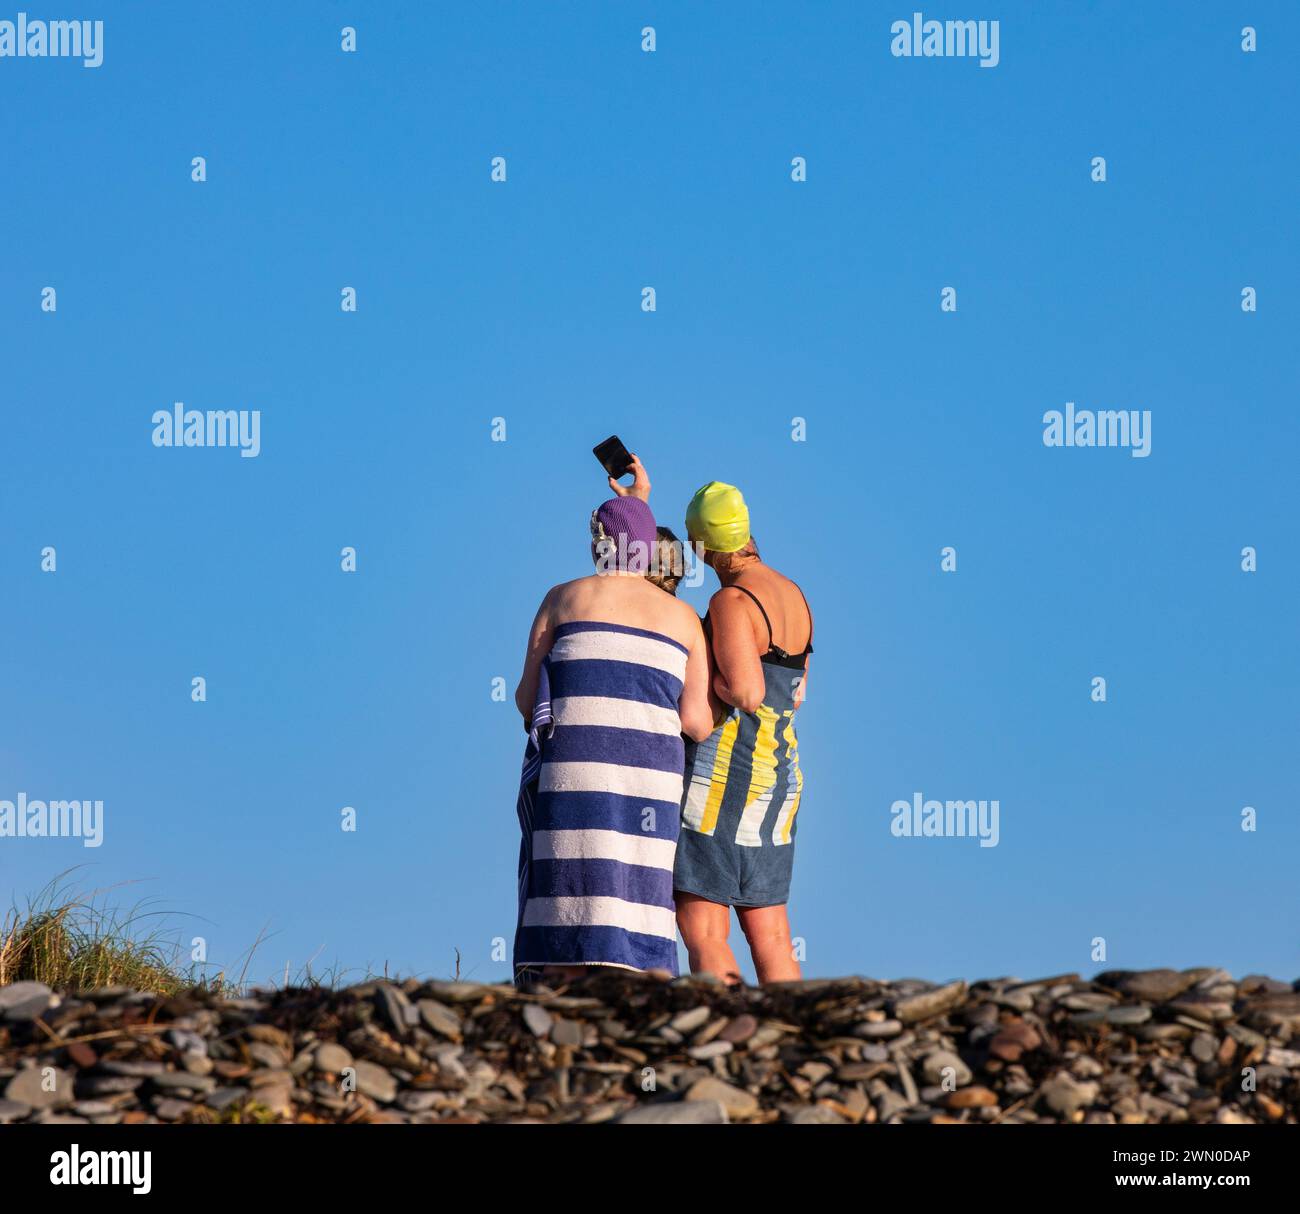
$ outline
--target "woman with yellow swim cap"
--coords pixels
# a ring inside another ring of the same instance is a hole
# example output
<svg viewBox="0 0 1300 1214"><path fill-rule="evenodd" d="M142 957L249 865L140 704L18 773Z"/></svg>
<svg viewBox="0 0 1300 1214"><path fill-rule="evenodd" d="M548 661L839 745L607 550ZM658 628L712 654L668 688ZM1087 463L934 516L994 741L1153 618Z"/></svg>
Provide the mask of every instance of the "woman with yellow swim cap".
<svg viewBox="0 0 1300 1214"><path fill-rule="evenodd" d="M740 981L739 968L727 939L733 906L749 946L759 982L799 979L787 914L796 821L803 786L793 717L804 695L812 645L812 616L799 586L760 559L743 494L735 486L712 481L697 491L686 510L687 533L721 582L703 621L709 644L715 728L705 741L687 745L681 828L673 873L678 925L689 954L692 973L710 972L729 982ZM626 488L611 480L614 491L649 498L649 481L639 461L634 461L635 484Z"/></svg>

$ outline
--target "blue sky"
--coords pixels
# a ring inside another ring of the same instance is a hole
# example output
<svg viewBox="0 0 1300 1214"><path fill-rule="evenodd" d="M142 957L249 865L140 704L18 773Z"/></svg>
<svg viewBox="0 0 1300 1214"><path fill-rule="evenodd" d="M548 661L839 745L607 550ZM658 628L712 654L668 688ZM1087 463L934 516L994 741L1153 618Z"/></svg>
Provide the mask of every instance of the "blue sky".
<svg viewBox="0 0 1300 1214"><path fill-rule="evenodd" d="M100 3L93 13L26 6L31 17L103 17L104 65L0 58L0 345L5 456L0 500L0 797L102 798L106 841L0 839L0 899L22 899L59 871L177 912L218 964L234 964L265 928L250 978L303 965L443 974L505 979L491 942L513 935L519 726L512 703L491 700L493 678L515 685L532 610L550 584L587 572L586 520L605 489L589 448L615 431L649 464L659 519L679 529L691 491L714 477L743 486L765 557L803 584L817 615L817 654L800 728L806 779L790 915L811 975L978 976L1206 964L1291 977L1300 971L1297 882L1297 363L1294 5L1012 4L924 10L927 17L1000 20L1000 64L890 56L890 24L916 5L233 5L216 10ZM260 409L262 452L155 449L150 415L178 400L195 409ZM892 837L890 804L924 797L999 799L1001 843ZM1076 407L1152 411L1152 453L1044 447L1042 413ZM1242 25L1259 28L1259 51L1241 53ZM345 24L358 27L358 52L338 50ZM357 546L358 572L340 572L342 546ZM491 157L507 157L508 181L490 182ZM1244 545L1259 550L1258 573L1240 571ZM356 807L358 831L339 830L340 807ZM191 157L206 156L208 181L190 181ZM791 157L807 157L807 182L790 181ZM1259 312L1241 312L1242 287L1257 288Z"/></svg>

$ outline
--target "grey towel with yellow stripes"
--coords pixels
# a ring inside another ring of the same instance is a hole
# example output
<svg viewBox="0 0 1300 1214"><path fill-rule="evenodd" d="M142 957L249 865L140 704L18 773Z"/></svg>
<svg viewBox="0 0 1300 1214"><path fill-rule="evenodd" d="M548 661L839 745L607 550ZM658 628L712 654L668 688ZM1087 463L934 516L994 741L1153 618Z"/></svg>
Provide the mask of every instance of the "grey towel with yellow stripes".
<svg viewBox="0 0 1300 1214"><path fill-rule="evenodd" d="M796 688L804 672L802 654L795 665L764 659L765 692L761 706L754 714L733 708L728 718L703 742L686 748L686 778L674 875L674 891L694 894L725 905L743 907L781 905L788 901L793 859L796 817L803 787L794 722Z"/></svg>

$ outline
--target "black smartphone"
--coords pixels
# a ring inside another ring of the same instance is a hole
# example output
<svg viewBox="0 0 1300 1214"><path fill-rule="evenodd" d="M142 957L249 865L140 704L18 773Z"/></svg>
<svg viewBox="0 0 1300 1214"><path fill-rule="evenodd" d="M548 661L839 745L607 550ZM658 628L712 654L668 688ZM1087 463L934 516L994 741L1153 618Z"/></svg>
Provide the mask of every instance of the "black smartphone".
<svg viewBox="0 0 1300 1214"><path fill-rule="evenodd" d="M628 473L632 465L632 457L618 436L611 436L593 448L593 453L610 477L617 479Z"/></svg>

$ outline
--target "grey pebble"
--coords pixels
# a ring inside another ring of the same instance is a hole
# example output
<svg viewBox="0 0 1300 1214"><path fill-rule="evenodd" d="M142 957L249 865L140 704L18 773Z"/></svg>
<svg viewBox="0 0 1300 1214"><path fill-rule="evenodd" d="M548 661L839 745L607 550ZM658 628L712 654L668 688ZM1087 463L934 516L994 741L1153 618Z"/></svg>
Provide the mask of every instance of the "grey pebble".
<svg viewBox="0 0 1300 1214"><path fill-rule="evenodd" d="M722 1124L729 1120L721 1103L715 1100L700 1101L678 1101L639 1105L616 1119L616 1123L629 1124Z"/></svg>
<svg viewBox="0 0 1300 1214"><path fill-rule="evenodd" d="M522 1015L524 1022L535 1037L540 1038L547 1038L555 1021L553 1017L541 1004L529 1003L524 1005Z"/></svg>

